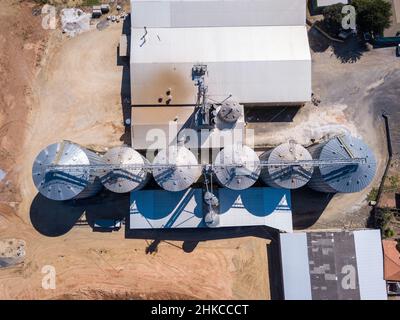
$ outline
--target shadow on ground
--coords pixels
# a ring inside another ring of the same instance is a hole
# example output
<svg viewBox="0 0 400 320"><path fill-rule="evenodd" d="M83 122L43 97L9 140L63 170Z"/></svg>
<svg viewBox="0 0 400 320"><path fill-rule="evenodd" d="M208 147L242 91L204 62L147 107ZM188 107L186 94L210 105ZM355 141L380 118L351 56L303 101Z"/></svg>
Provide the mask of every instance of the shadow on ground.
<svg viewBox="0 0 400 320"><path fill-rule="evenodd" d="M245 121L248 123L260 123L269 122L273 123L280 122L293 122L294 118L299 111L302 106L277 106L273 107L257 106L248 106L250 107L245 107L244 111L245 115Z"/></svg>
<svg viewBox="0 0 400 320"><path fill-rule="evenodd" d="M117 65L123 67L122 74L120 95L121 101L123 121L125 125L125 130L124 134L120 137L120 141L124 142L125 144L130 145L131 143L131 130L130 126L126 121L131 118L131 90L130 67L130 58L129 60L130 52L130 48L131 36L130 32L131 22L131 16L129 15L123 20L122 34L126 34L128 43L127 42L128 57L120 57L120 48L118 45L117 52Z"/></svg>
<svg viewBox="0 0 400 320"><path fill-rule="evenodd" d="M293 189L291 196L292 204L292 208L293 228L296 230L300 230L308 228L314 225L318 220L328 205L332 198L333 198L334 194L330 194L318 192L312 190L306 187L294 190Z"/></svg>
<svg viewBox="0 0 400 320"><path fill-rule="evenodd" d="M359 37L355 36L349 37L344 43L340 42L332 41L323 36L319 31L312 27L308 32L309 40L310 47L313 52L319 53L324 52L331 47L333 55L342 63L354 63L358 61L363 55L363 54L369 50L367 45L364 40Z"/></svg>
<svg viewBox="0 0 400 320"><path fill-rule="evenodd" d="M64 235L77 225L88 225L94 228L94 221L98 219L123 219L129 210L129 195L121 195L105 191L93 198L77 200L73 200L62 202L50 200L38 193L31 204L30 213L30 219L33 226L40 234L50 237L55 237Z"/></svg>

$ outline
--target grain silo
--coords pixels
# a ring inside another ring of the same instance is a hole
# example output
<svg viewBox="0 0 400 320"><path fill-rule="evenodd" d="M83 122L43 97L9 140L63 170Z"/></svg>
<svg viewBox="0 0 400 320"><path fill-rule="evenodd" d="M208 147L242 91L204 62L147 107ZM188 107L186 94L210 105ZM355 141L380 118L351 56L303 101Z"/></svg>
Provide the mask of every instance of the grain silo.
<svg viewBox="0 0 400 320"><path fill-rule="evenodd" d="M170 146L169 148L160 150L153 161L153 175L157 183L164 189L168 191L175 192L181 191L186 189L196 182L202 173L202 169L193 153L188 149L182 146Z"/></svg>
<svg viewBox="0 0 400 320"><path fill-rule="evenodd" d="M50 199L61 201L72 199L77 199L86 198L94 195L101 190L102 186L100 181L93 169L86 167L89 165L103 164L101 157L94 152L68 141L62 141L64 142L51 144L42 150L37 156L33 164L32 175L35 186L42 195Z"/></svg>
<svg viewBox="0 0 400 320"><path fill-rule="evenodd" d="M309 165L279 165L279 163L286 162L291 162L312 160L310 153L301 145L291 141L291 142L282 144L277 147L262 154L260 158L263 162L267 162L269 164L278 164L275 166L264 166L261 173L261 179L268 185L275 188L296 189L305 185L311 178L313 171L313 167Z"/></svg>
<svg viewBox="0 0 400 320"><path fill-rule="evenodd" d="M371 149L361 140L349 135L337 137L323 143L309 147L308 149L315 160L332 161L332 163L323 164L315 168L313 175L309 183L309 187L317 191L329 193L348 193L359 192L368 186L374 177L376 169L376 163L374 155ZM350 160L352 159L364 159L365 162L358 162L345 164L335 163L335 160Z"/></svg>
<svg viewBox="0 0 400 320"><path fill-rule="evenodd" d="M247 146L242 146L237 145L226 147L218 153L214 162L214 172L219 184L230 189L237 190L243 190L251 187L257 180L261 172L259 159L255 151Z"/></svg>
<svg viewBox="0 0 400 320"><path fill-rule="evenodd" d="M135 150L129 147L116 147L107 151L103 157L103 161L111 166L110 169L103 169L100 178L103 185L110 191L118 193L125 193L140 189L144 187L150 178L150 173L147 168L143 167L149 164L148 160L141 155Z"/></svg>

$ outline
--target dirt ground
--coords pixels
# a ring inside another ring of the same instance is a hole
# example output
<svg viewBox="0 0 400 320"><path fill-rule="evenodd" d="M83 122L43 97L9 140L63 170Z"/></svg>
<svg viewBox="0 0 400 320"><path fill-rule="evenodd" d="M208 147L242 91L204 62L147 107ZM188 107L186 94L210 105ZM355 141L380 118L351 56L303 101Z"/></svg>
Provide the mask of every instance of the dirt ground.
<svg viewBox="0 0 400 320"><path fill-rule="evenodd" d="M40 28L41 18L31 15L32 5L28 2L8 1L3 3L0 13L0 130L1 136L0 168L5 175L0 177L0 239L16 238L25 241L26 258L24 262L13 267L0 269L0 299L87 299L92 298L105 299L120 298L124 299L149 298L269 299L269 293L266 246L268 241L261 238L245 237L195 243L189 252L184 241L163 241L159 243L144 239L125 239L123 228L113 234L92 232L90 226L82 226L71 229L72 225L62 225L62 233L54 235L40 228L40 222L58 226L70 215L72 220L83 213L74 209L60 217L58 205L50 205L38 196L31 178L32 163L36 155L44 146L62 139L68 139L87 146L113 146L122 144L124 132L121 99L121 83L123 68L117 61L117 46L123 25L115 24L102 31L94 30L72 39L67 39L58 31L47 32ZM47 265L54 266L56 271L56 289L42 289L42 281ZM149 247L154 248L152 253L145 253Z"/></svg>
<svg viewBox="0 0 400 320"><path fill-rule="evenodd" d="M31 178L32 163L37 153L46 145L65 138L91 147L121 145L125 139L121 98L123 69L117 58L117 47L122 26L116 23L101 31L95 29L72 39L67 39L58 31L45 31L40 27L41 17L32 15L32 6L29 1L2 1L0 19L0 239L19 239L25 241L26 261L14 267L0 269L0 299L26 299L151 298L270 299L266 246L269 242L266 232L262 238L249 236L220 240L194 242L182 241L156 241L140 238L126 239L124 232L104 233L93 232L89 226L73 226L73 222L83 213L79 207L71 206L68 214L56 204L50 204L38 195ZM352 51L351 55L336 46L330 46L310 33L313 63L313 91L322 101L318 107L311 104L300 110L292 122L257 125L259 144L279 143L293 137L308 140L336 132L348 131L363 138L374 150L378 160L378 173L371 187L378 185L386 158L383 124L380 118L381 107L396 106L396 93L382 100L383 95L391 90L396 92L395 83L399 83L396 70L400 70L400 60L394 56L393 48L369 51ZM309 213L309 202L300 197L304 217L312 228L364 227L369 213L365 199L369 189L353 195L339 195L327 200L321 210ZM42 288L43 266L54 266L56 271L56 290ZM148 248L156 248L153 253L148 253ZM56 232L48 227L55 226Z"/></svg>

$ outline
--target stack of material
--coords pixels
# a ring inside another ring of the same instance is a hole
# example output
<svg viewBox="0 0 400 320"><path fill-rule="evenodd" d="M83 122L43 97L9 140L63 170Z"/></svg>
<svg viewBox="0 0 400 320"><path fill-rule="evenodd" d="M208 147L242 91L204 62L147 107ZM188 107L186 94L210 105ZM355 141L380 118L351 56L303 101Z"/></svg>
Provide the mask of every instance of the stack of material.
<svg viewBox="0 0 400 320"><path fill-rule="evenodd" d="M103 12L102 11L102 7L100 6L93 6L92 11L92 18L99 18L101 17Z"/></svg>
<svg viewBox="0 0 400 320"><path fill-rule="evenodd" d="M110 11L110 7L109 4L102 4L100 7L102 13L104 14L109 12Z"/></svg>
<svg viewBox="0 0 400 320"><path fill-rule="evenodd" d="M61 20L62 28L63 32L67 34L68 36L73 37L90 29L90 15L85 13L80 9L72 8L67 9L63 9L61 12Z"/></svg>
<svg viewBox="0 0 400 320"><path fill-rule="evenodd" d="M25 254L25 241L17 239L4 239L0 241L0 268L4 267L8 267L20 263L24 260Z"/></svg>

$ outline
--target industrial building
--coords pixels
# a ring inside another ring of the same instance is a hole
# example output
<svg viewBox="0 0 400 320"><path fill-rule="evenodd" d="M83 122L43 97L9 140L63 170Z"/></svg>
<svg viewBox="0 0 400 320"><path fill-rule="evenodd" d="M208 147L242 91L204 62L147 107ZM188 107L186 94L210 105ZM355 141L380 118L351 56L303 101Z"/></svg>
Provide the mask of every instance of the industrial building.
<svg viewBox="0 0 400 320"><path fill-rule="evenodd" d="M207 228L211 226L204 219L210 207L204 202L203 190L198 188L190 188L183 191L173 193L162 190L143 190L131 193L130 206L129 229L153 229L176 228ZM239 191L222 188L218 190L219 205L216 213L217 221L213 221L211 227L261 226L268 226L284 232L293 232L290 192L284 189L262 188L253 188Z"/></svg>
<svg viewBox="0 0 400 320"><path fill-rule="evenodd" d="M243 0L179 1L132 0L130 65L132 92L132 145L113 148L101 154L67 141L45 147L36 158L32 172L34 183L41 194L49 199L62 201L93 196L104 187L114 193L130 193L129 229L163 228L187 228L249 226L267 226L286 232L292 232L291 190L307 186L319 192L332 193L347 193L360 191L367 187L374 177L376 168L375 158L369 147L359 139L348 135L335 137L306 148L292 140L258 154L250 147L244 144L245 121L244 108L254 105L285 104L300 104L311 97L311 60L305 24L306 1ZM204 159L202 154L213 155Z"/></svg>
<svg viewBox="0 0 400 320"><path fill-rule="evenodd" d="M245 105L300 104L311 99L311 60L305 23L306 1L245 0L225 1L216 0L210 1L151 1L131 0L132 13L131 70L132 102L133 106L161 106L166 104L166 91L170 92L170 105L193 105L196 100L196 91L189 76L193 64L200 63L208 65L207 83L209 96L221 101L231 94L240 103Z"/></svg>
<svg viewBox="0 0 400 320"><path fill-rule="evenodd" d="M380 230L359 230L355 231L338 231L286 233L280 235L281 258L284 299L289 300L386 300L387 296L383 270L383 257Z"/></svg>

